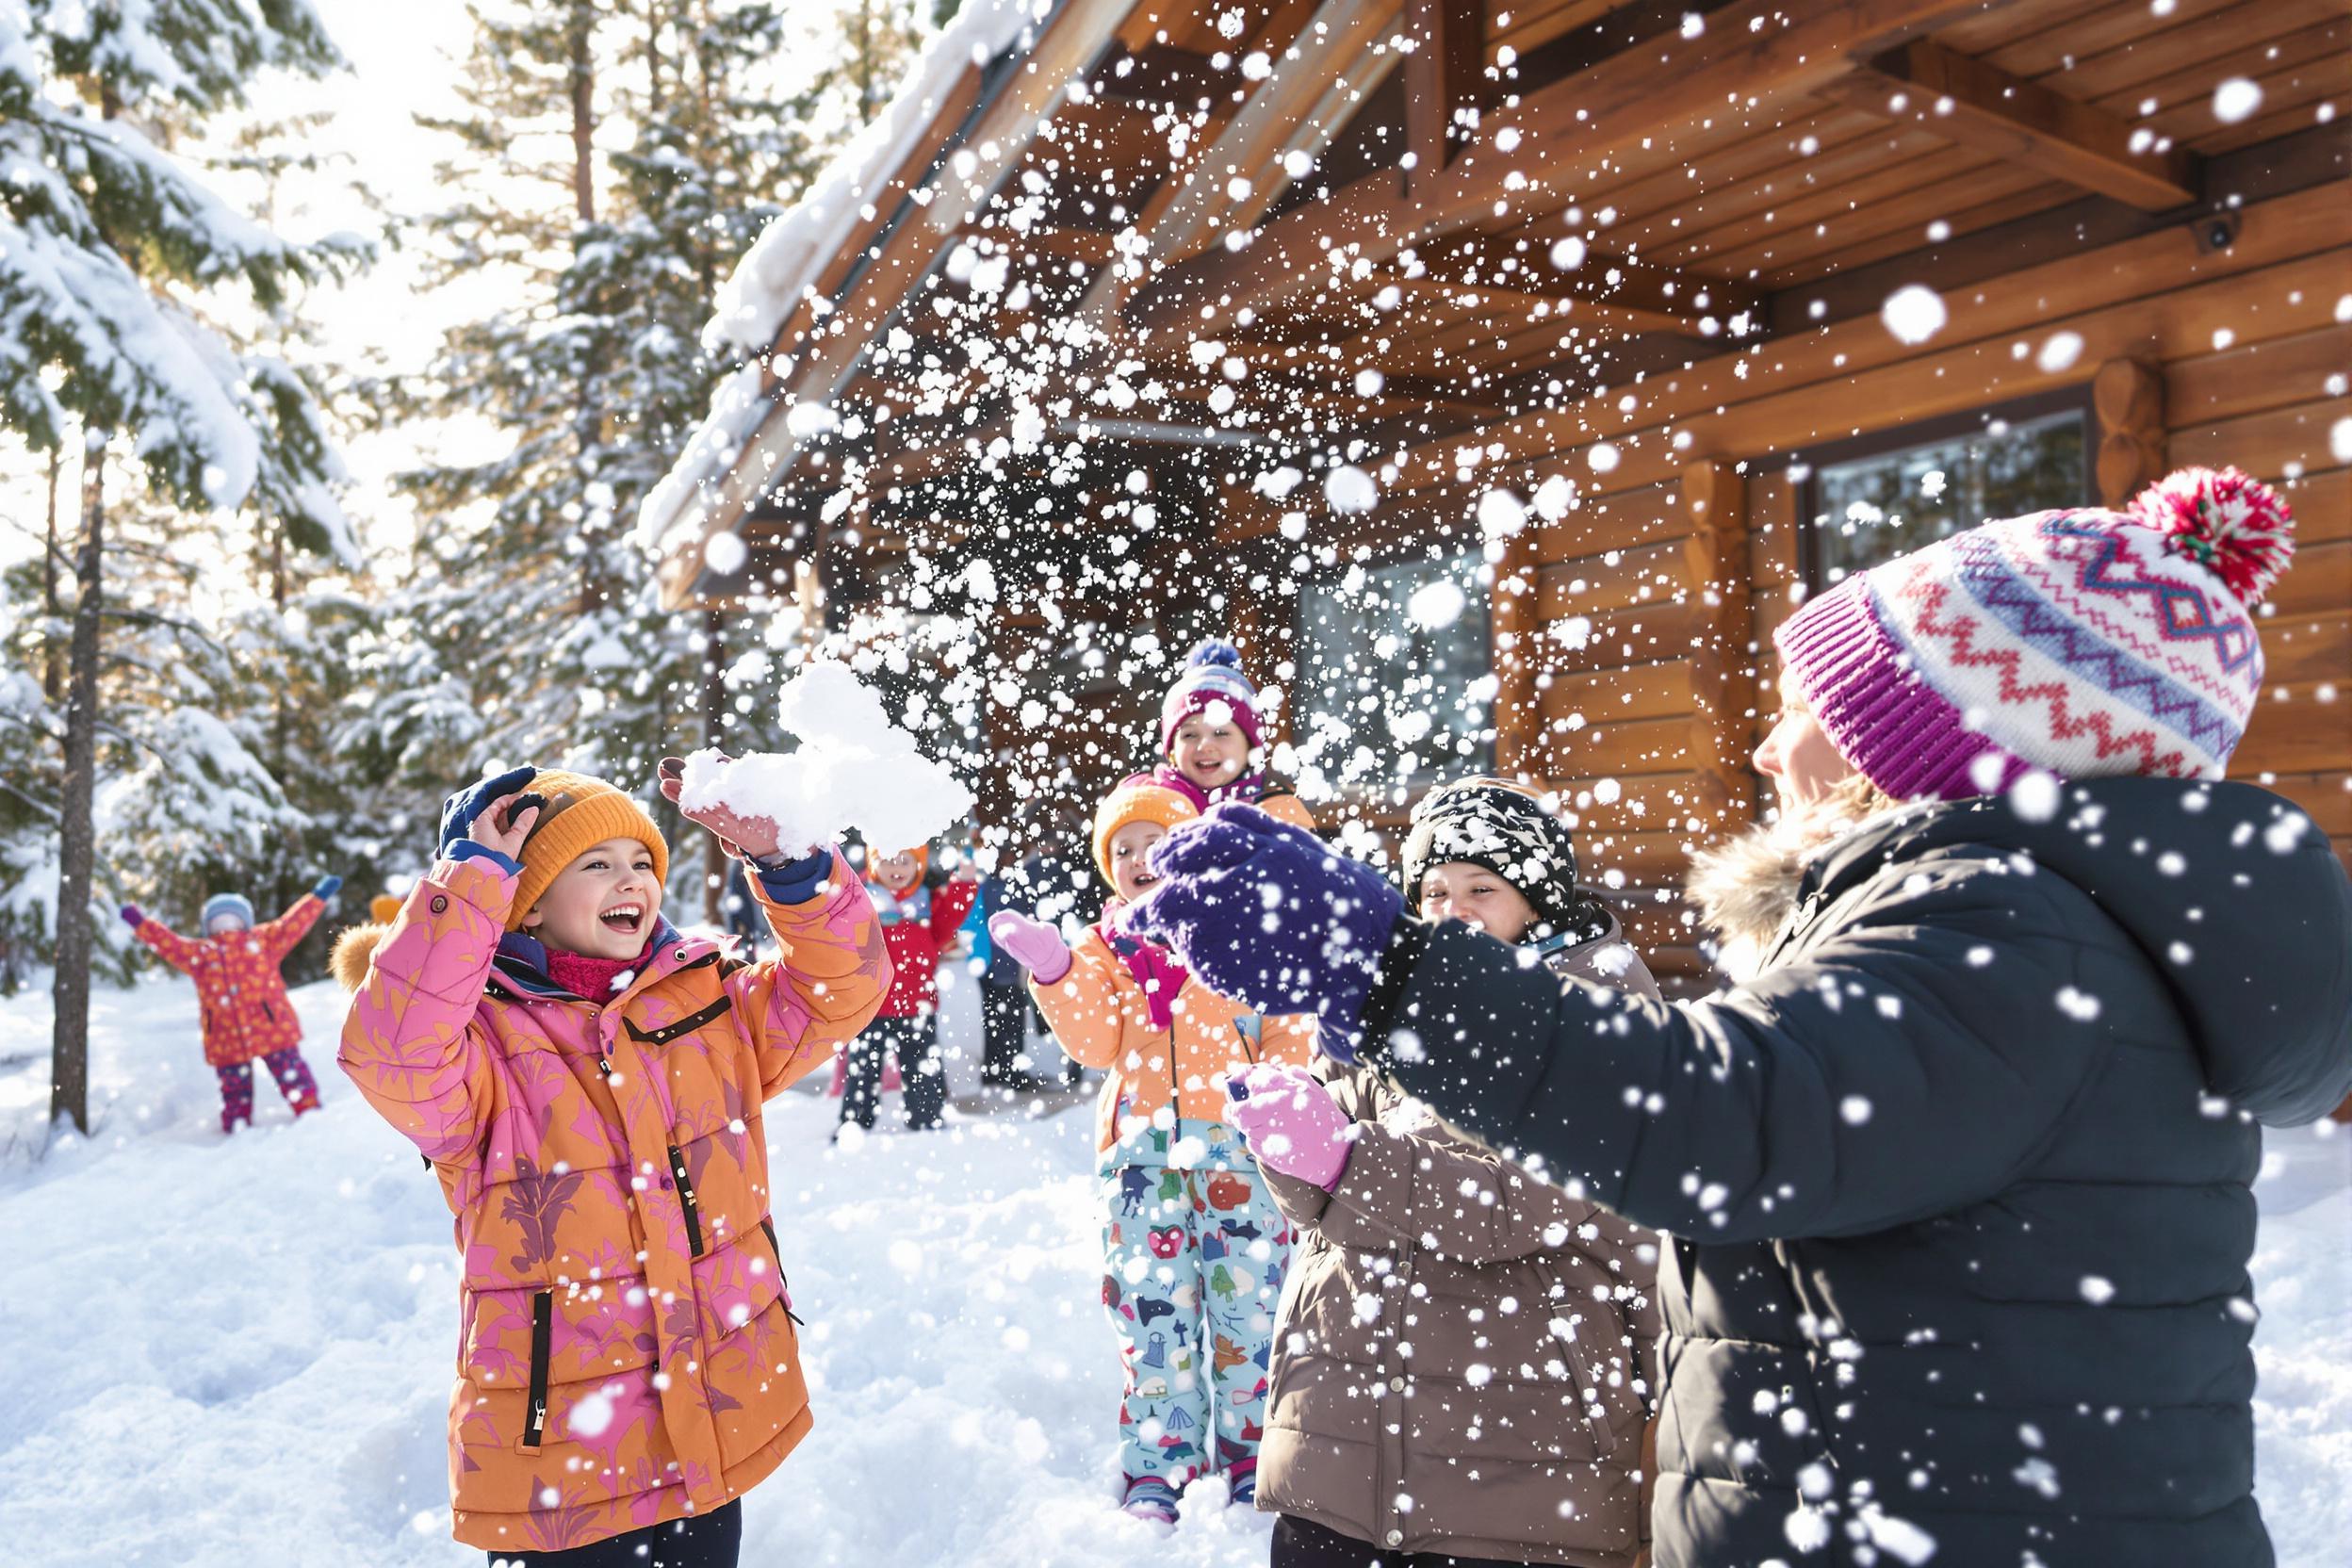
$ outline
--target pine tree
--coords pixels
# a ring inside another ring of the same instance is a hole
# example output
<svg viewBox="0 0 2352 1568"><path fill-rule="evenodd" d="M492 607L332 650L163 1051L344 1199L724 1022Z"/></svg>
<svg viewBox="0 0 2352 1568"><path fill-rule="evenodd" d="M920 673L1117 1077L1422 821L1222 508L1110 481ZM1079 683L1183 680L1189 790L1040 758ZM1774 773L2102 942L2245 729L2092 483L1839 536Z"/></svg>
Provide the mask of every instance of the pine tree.
<svg viewBox="0 0 2352 1568"><path fill-rule="evenodd" d="M360 260L365 247L343 242L294 245L219 199L171 148L244 104L251 82L266 70L324 74L340 60L307 0L273 0L259 8L224 0L82 1L12 0L0 7L0 154L13 173L0 188L0 416L37 450L78 448L83 481L70 573L74 584L58 740L53 1106L86 1130L88 991L93 947L96 801L106 671L106 604L113 475L184 508L232 509L249 498L323 528L320 505L335 477L322 424L303 381L269 355L245 355L206 318L207 308L278 310L299 287L328 280Z"/></svg>
<svg viewBox="0 0 2352 1568"><path fill-rule="evenodd" d="M488 417L502 430L508 449L490 462L435 465L408 478L427 511L424 627L449 667L479 669L477 752L451 761L455 773L490 759L577 767L647 785L659 757L706 743L746 744L732 683L767 668L759 627L740 616L682 617L660 612L641 563L626 557L620 525L671 465L729 364L714 357L701 333L721 279L832 151L808 132L854 77L890 85L913 35L905 5L858 4L898 20L869 34L799 99L780 103L759 85L775 77L787 33L780 9L760 0L652 0L623 17L560 0L514 0L493 12L478 7L465 117L439 123L511 191L519 181L543 193L538 203L469 199L426 220L447 268L497 268L514 283L512 305L452 335L407 404L423 415ZM569 167L524 155L569 126ZM680 859L679 880L714 898L708 873ZM598 141L626 146L605 161L593 155ZM466 656L484 645L498 648L494 662Z"/></svg>

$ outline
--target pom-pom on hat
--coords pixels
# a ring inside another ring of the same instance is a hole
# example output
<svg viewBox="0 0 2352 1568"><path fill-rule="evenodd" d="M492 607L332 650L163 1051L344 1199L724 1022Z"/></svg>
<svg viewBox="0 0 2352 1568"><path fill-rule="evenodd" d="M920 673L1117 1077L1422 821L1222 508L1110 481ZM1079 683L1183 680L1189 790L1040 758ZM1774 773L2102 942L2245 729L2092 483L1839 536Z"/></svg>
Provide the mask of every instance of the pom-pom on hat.
<svg viewBox="0 0 2352 1568"><path fill-rule="evenodd" d="M400 896L389 892L373 897L368 905L371 923L387 925L394 923L399 917L403 902Z"/></svg>
<svg viewBox="0 0 2352 1568"><path fill-rule="evenodd" d="M1094 816L1091 841L1095 863L1105 882L1116 888L1110 858L1111 839L1124 827L1137 822L1153 822L1170 830L1200 814L1191 800L1175 790L1147 782L1130 782L1116 789L1102 801Z"/></svg>
<svg viewBox="0 0 2352 1568"><path fill-rule="evenodd" d="M586 776L553 770L537 771L526 791L545 802L520 854L522 867L507 923L508 931L517 930L558 874L579 856L609 839L630 838L645 845L651 855L656 883L666 881L669 849L655 822L636 799L605 781Z"/></svg>
<svg viewBox="0 0 2352 1568"><path fill-rule="evenodd" d="M1252 750L1262 744L1259 719L1255 707L1257 687L1242 670L1240 651L1231 643L1210 638L1196 645L1164 699L1160 723L1160 750L1163 757L1168 753L1177 728L1188 718L1208 710L1213 704L1223 703Z"/></svg>
<svg viewBox="0 0 2352 1568"><path fill-rule="evenodd" d="M2273 490L2236 470L2187 469L2150 486L2122 514L2086 507L1987 523L1854 576L1807 604L1774 633L1789 676L1839 753L1882 789L1898 797L1955 799L2000 792L2035 769L2066 780L2122 776L2220 777L2260 698L2264 661L2249 609L2272 587L2292 553L2292 514Z"/></svg>
<svg viewBox="0 0 2352 1568"><path fill-rule="evenodd" d="M240 894L225 892L210 896L202 906L200 924L208 933L215 919L222 915L234 915L250 930L256 924L255 911L250 900Z"/></svg>

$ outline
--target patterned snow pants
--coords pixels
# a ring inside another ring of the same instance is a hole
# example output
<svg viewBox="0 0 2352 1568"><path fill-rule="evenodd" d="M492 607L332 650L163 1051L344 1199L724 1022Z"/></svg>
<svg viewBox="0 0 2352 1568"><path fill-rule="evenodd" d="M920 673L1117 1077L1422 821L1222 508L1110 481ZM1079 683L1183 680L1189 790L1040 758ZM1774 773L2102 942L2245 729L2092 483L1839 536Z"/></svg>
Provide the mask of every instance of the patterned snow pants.
<svg viewBox="0 0 2352 1568"><path fill-rule="evenodd" d="M1179 1491L1197 1476L1221 1470L1238 1494L1253 1489L1276 1313L1290 1257L1292 1236L1238 1137L1217 1123L1186 1122L1176 1154L1190 1157L1184 1168L1167 1166L1168 1134L1159 1130L1125 1139L1106 1155L1103 1300L1119 1341L1125 1378L1120 1412L1120 1464L1128 1485L1155 1478Z"/></svg>
<svg viewBox="0 0 2352 1568"><path fill-rule="evenodd" d="M274 1081L298 1115L318 1108L320 1102L316 1082L298 1047L290 1046L261 1057ZM253 1063L249 1062L215 1067L222 1099L221 1126L224 1133L232 1132L239 1122L251 1125L253 1110Z"/></svg>

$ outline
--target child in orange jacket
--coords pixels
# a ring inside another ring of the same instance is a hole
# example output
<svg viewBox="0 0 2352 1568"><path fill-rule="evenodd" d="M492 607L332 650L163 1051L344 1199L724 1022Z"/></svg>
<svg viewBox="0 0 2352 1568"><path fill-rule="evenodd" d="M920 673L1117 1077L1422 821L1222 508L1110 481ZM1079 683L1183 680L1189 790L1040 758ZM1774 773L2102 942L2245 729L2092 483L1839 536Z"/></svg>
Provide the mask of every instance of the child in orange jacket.
<svg viewBox="0 0 2352 1568"><path fill-rule="evenodd" d="M979 885L967 866L943 884L925 886L930 853L925 845L884 855L868 851L867 886L895 972L895 979L873 1023L845 1048L841 1121L873 1130L885 1086L885 1059L894 1055L902 1081L907 1127L916 1132L941 1127L946 1096L945 1066L937 1059L939 989L936 970L972 906Z"/></svg>
<svg viewBox="0 0 2352 1568"><path fill-rule="evenodd" d="M222 1098L220 1123L224 1135L252 1123L253 1105L253 1061L260 1058L299 1118L320 1104L316 1080L299 1050L302 1035L279 966L325 911L325 903L341 886L341 877L329 875L276 920L256 926L252 902L237 893L217 893L202 906L202 938L182 937L128 903L119 912L138 937L168 963L190 976L199 990L204 1059L215 1069Z"/></svg>
<svg viewBox="0 0 2352 1568"><path fill-rule="evenodd" d="M1145 852L1173 826L1199 814L1187 796L1151 783L1127 783L1104 799L1093 822L1094 860L1117 897L1074 949L1050 926L1011 910L991 919L991 938L1029 971L1031 992L1066 1053L1084 1065L1108 1070L1098 1114L1099 1171L1105 1208L1103 1299L1119 1340L1125 1382L1120 1410L1123 1508L1141 1518L1172 1521L1183 1488L1202 1474L1224 1472L1234 1503L1252 1500L1275 1314L1289 1262L1291 1233L1243 1144L1223 1123L1226 1079L1256 1063L1306 1064L1313 1049L1314 1021L1302 1016L1267 1019L1193 982L1167 949L1124 934L1114 923L1118 908L1153 885Z"/></svg>
<svg viewBox="0 0 2352 1568"><path fill-rule="evenodd" d="M711 939L680 934L661 917L668 845L638 800L594 777L523 768L452 797L444 813L439 858L389 925L351 932L335 948L337 974L356 989L337 1060L379 1113L430 1161L456 1220L462 1327L448 1429L455 1537L498 1557L542 1562L736 1562L743 1493L771 1474L808 1431L812 1419L776 1230L761 1106L867 1022L891 978L870 903L831 848L777 842L776 823L715 807L688 814L753 863L752 888L778 941L779 956L746 966ZM662 788L675 801L681 776L666 772Z"/></svg>

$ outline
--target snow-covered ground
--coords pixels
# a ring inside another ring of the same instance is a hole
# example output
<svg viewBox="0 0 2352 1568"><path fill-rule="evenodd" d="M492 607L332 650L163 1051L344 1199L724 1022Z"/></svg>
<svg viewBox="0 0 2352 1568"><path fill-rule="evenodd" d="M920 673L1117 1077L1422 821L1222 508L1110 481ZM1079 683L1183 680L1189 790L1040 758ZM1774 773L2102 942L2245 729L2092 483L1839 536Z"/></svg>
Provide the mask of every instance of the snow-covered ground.
<svg viewBox="0 0 2352 1568"><path fill-rule="evenodd" d="M446 1210L416 1159L331 1071L341 993L323 985L296 992L329 1105L297 1126L264 1086L260 1127L222 1145L212 1077L197 1052L193 990L175 979L97 996L96 1134L32 1159L45 1101L46 997L0 1004L0 1533L9 1562L43 1565L452 1564L479 1559L449 1542L442 1418L455 1331L453 1258ZM827 1152L831 1102L795 1092L771 1110L778 1220L802 1312L819 1424L807 1444L747 1504L747 1560L825 1566L1016 1562L1026 1568L1234 1568L1264 1562L1266 1525L1200 1493L1172 1541L1114 1512L1110 1442L1119 1385L1111 1338L1099 1315L1087 1108L1030 1119L975 1120L929 1138L890 1135ZM2352 1135L2275 1137L2262 1185L2264 1223L2258 1257L2261 1496L2287 1568L2334 1565L2352 1525ZM950 993L948 1045L970 1047L975 996L967 986Z"/></svg>

